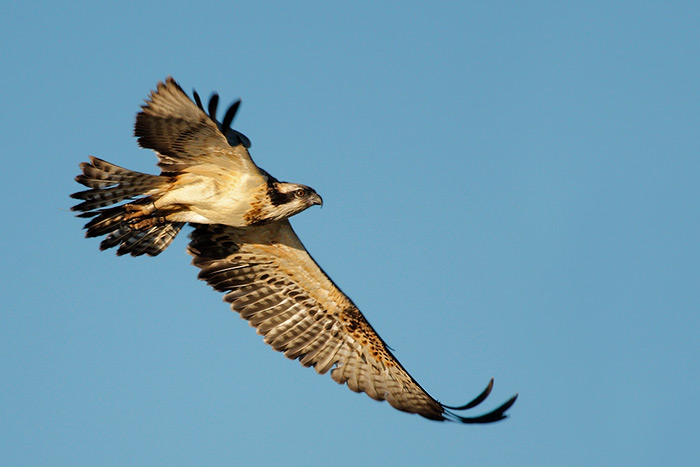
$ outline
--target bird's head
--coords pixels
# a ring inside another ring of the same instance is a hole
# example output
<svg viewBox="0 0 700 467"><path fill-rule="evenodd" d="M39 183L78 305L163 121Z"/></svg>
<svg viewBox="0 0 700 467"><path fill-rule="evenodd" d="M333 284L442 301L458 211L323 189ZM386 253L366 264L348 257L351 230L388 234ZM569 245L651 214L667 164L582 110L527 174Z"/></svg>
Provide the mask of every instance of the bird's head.
<svg viewBox="0 0 700 467"><path fill-rule="evenodd" d="M283 219L288 218L314 205L323 205L322 199L313 188L301 184L281 182L274 182L269 185L268 193L270 200L270 204L263 209L263 222L271 222Z"/></svg>

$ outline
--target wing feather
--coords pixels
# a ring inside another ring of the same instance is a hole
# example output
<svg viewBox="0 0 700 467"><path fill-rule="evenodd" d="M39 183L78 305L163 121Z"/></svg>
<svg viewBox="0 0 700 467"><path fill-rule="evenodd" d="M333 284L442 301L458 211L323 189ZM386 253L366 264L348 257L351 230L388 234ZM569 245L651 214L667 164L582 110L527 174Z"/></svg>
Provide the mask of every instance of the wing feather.
<svg viewBox="0 0 700 467"><path fill-rule="evenodd" d="M291 305L288 299L282 298L275 306L257 313L249 318L248 319L250 325L258 329L258 333L261 334L260 327L263 323L285 310Z"/></svg>
<svg viewBox="0 0 700 467"><path fill-rule="evenodd" d="M435 420L446 420L464 423L487 423L506 418L505 412L514 402L514 397L491 412L477 417L465 417L452 412L465 408L445 406L429 395L400 364L380 337L348 297L342 293L313 260L300 242L287 220L266 225L241 229L219 225L198 225L192 234L188 251L193 257L193 264L201 269L199 276L217 290L226 292L224 299L263 336L267 344L305 366L312 366L321 374L331 371L331 379L356 392L364 392L376 400L386 400L395 408ZM469 409L483 400L482 395L470 404Z"/></svg>
<svg viewBox="0 0 700 467"><path fill-rule="evenodd" d="M316 361L315 370L320 374L324 374L330 370L338 359L337 354L345 344L343 340L339 339L334 339L334 345L326 346L316 357Z"/></svg>
<svg viewBox="0 0 700 467"><path fill-rule="evenodd" d="M322 332L316 336L306 349L304 356L300 358L300 361L303 366L308 367L314 366L316 368L318 364L323 358L327 354L329 346L336 349L336 353L344 347L345 342L335 336ZM331 367L337 363L337 359L334 359L329 362ZM335 347L333 347L334 340L335 342ZM317 372L321 373L318 369ZM326 369L323 373L328 370Z"/></svg>
<svg viewBox="0 0 700 467"><path fill-rule="evenodd" d="M219 126L215 114L218 96L210 101L210 108L214 111L209 115L190 99L174 79L169 76L165 82L159 82L155 91L151 93L141 111L137 114L134 132L140 146L156 151L159 160L158 165L165 172L172 173L207 164L241 173L246 173L262 177L262 173L253 162L247 149L249 142L246 137L239 138L231 137L227 138L226 134L239 135L241 134ZM227 115L229 125L240 102L235 102Z"/></svg>
<svg viewBox="0 0 700 467"><path fill-rule="evenodd" d="M296 359L307 353L311 346L319 336L323 336L323 325L318 321L313 321L312 319L311 323L305 323L306 325L301 329L299 335L289 341L284 354L291 359Z"/></svg>
<svg viewBox="0 0 700 467"><path fill-rule="evenodd" d="M293 306L290 300L285 300L277 307L264 315L259 315L254 319L250 319L250 324L257 328L257 332L265 337L273 329L288 319L290 315L294 313Z"/></svg>

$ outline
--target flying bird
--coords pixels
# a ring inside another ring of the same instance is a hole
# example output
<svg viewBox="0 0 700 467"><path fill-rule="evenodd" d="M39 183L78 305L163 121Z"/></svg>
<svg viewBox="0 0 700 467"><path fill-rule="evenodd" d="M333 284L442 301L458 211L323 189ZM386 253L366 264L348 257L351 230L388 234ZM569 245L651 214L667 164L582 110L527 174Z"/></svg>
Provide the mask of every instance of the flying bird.
<svg viewBox="0 0 700 467"><path fill-rule="evenodd" d="M322 199L312 188L300 184L280 182L254 164L248 152L250 145L248 138L229 127L241 102L236 102L227 111L222 122L218 123L215 118L218 101L216 94L210 99L207 116L197 93L195 105L171 77L160 83L137 115L134 132L140 146L156 151L161 174L153 175L129 170L95 157L80 165L82 172L75 180L90 189L70 195L82 202L71 209L81 212L80 217L93 218L85 226L88 237L107 236L100 245L102 249L118 246L117 254L148 255L155 256L168 247L185 223L222 224L237 227L260 225L285 219L311 206L322 204ZM107 207L126 200L131 201L114 207Z"/></svg>
<svg viewBox="0 0 700 467"><path fill-rule="evenodd" d="M198 276L218 291L225 293L224 298L241 317L249 322L272 348L322 374L330 372L332 379L356 392L363 392L376 400L384 400L397 409L434 420L467 423L489 423L504 419L517 394L490 412L477 416L467 416L461 413L482 403L493 389L493 378L482 393L470 402L460 406L444 405L429 395L396 359L386 344L350 299L340 290L311 257L293 230L288 218L314 205L322 204L321 197L310 187L294 183L280 182L253 162L248 151L250 143L247 137L230 127L240 103L236 101L226 112L221 122L217 121L218 94L212 94L206 110L197 92L193 92L194 103L171 77L159 84L137 115L134 132L140 146L156 152L161 173L153 175L128 170L95 157L80 165L82 172L75 180L89 189L70 195L81 202L72 208L79 216L92 219L85 225L88 237L105 236L100 249L118 247L117 254L157 255L166 249L185 224L194 226L188 250L200 271Z"/></svg>

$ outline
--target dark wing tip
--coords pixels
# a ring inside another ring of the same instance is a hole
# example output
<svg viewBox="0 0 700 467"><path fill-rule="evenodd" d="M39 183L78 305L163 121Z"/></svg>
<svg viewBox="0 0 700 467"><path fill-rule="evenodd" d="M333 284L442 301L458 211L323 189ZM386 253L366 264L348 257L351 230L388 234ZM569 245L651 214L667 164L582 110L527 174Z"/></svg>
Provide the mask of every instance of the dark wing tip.
<svg viewBox="0 0 700 467"><path fill-rule="evenodd" d="M241 144L248 150L251 146L251 142L245 135L231 128L232 122L241 104L241 99L237 100L228 108L220 125L216 119L216 114L220 97L217 93L213 93L208 104L206 111L200 97L196 90L193 90L193 97L196 104L201 110L208 114L211 120L217 124L224 135L232 146Z"/></svg>
<svg viewBox="0 0 700 467"><path fill-rule="evenodd" d="M216 115L218 106L219 96L217 93L213 93L211 97L210 98L208 106L208 111L209 115L212 120L216 121Z"/></svg>
<svg viewBox="0 0 700 467"><path fill-rule="evenodd" d="M196 104L200 109L204 111L204 108L201 100L199 95L196 90L193 90L193 96Z"/></svg>
<svg viewBox="0 0 700 467"><path fill-rule="evenodd" d="M444 408L455 410L467 410L477 406L485 400L488 396L492 390L494 382L494 378L491 379L485 390L474 399L468 403L464 405L460 406L453 406L443 405Z"/></svg>
<svg viewBox="0 0 700 467"><path fill-rule="evenodd" d="M507 418L506 412L515 402L518 396L517 393L495 409L483 415L472 417L466 417L455 413L450 410L458 411L471 409L482 403L488 396L491 393L494 382L493 377L483 392L474 399L468 403L461 406L450 406L441 404L444 410L443 416L445 420L450 421L467 424L483 424L495 422Z"/></svg>
<svg viewBox="0 0 700 467"><path fill-rule="evenodd" d="M251 142L245 135L231 128L231 124L241 104L241 100L239 99L234 102L228 109L221 123L221 130L231 145L235 146L239 144L243 145L248 150L251 146Z"/></svg>
<svg viewBox="0 0 700 467"><path fill-rule="evenodd" d="M229 129L232 122L241 103L241 100L239 99L232 104L228 109L222 121L221 128L225 135Z"/></svg>

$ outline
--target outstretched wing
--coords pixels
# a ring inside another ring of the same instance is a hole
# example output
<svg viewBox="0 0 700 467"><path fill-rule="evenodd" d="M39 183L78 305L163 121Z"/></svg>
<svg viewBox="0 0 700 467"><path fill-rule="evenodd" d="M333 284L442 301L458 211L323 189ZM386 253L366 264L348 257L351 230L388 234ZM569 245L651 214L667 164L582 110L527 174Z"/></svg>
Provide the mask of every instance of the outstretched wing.
<svg viewBox="0 0 700 467"><path fill-rule="evenodd" d="M240 102L236 102L230 107L221 125L216 120L217 95L213 95L210 101L210 115L192 101L172 78L168 77L165 82L159 82L156 90L151 93L141 111L137 114L134 132L140 146L157 152L159 160L158 166L165 172L178 172L193 166L209 164L242 173L260 174L251 158L247 149L250 145L249 140L243 135L229 128Z"/></svg>
<svg viewBox="0 0 700 467"><path fill-rule="evenodd" d="M514 402L517 395L487 414L475 417L461 416L450 410L465 410L480 404L491 391L493 380L482 394L468 404L458 407L443 405L430 396L407 372L389 350L387 346L348 297L333 283L309 255L287 220L262 226L240 229L219 225L198 225L192 234L188 251L194 257L193 264L201 269L199 278L205 280L218 291L226 292L224 299L264 337L265 342L291 359L299 359L304 366L313 366L320 375L331 370L331 377L340 384L346 383L351 390L366 393L375 400L386 400L395 408L434 420L447 420L465 423L488 423L506 418L505 412Z"/></svg>

